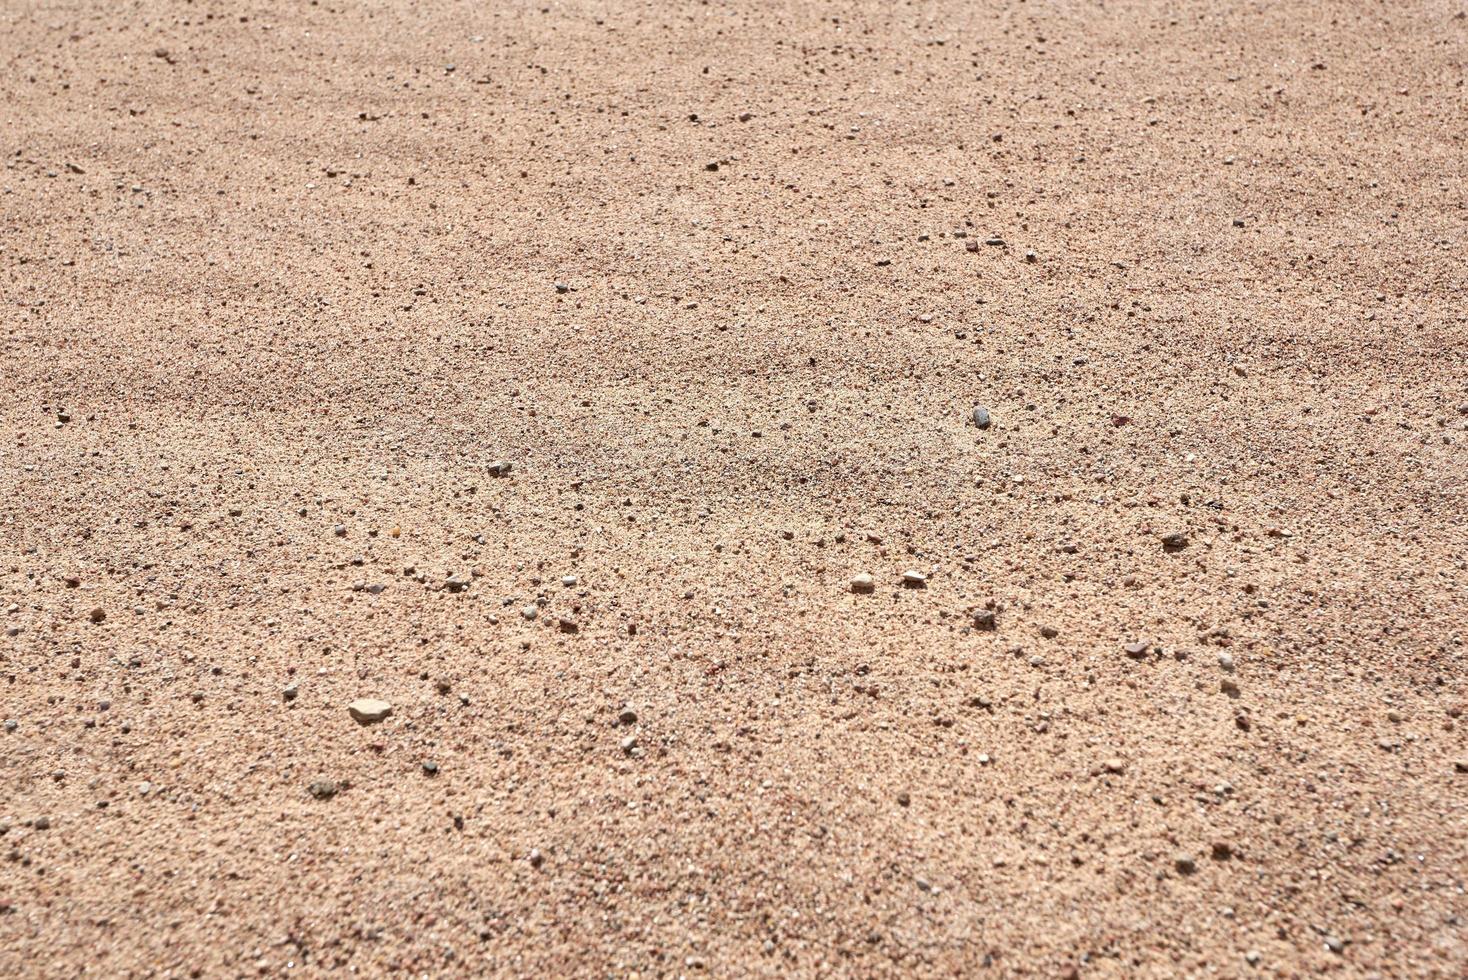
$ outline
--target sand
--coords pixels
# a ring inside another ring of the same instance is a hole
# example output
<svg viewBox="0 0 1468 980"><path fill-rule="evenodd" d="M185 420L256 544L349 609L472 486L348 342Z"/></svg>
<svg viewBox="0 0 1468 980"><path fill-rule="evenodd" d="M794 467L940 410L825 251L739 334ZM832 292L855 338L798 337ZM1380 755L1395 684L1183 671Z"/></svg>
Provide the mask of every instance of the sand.
<svg viewBox="0 0 1468 980"><path fill-rule="evenodd" d="M30 978L378 974L546 976L1462 976L1468 969L1468 489L1468 96L1463 3L561 3L13 3L0 7L0 627L0 974Z"/></svg>

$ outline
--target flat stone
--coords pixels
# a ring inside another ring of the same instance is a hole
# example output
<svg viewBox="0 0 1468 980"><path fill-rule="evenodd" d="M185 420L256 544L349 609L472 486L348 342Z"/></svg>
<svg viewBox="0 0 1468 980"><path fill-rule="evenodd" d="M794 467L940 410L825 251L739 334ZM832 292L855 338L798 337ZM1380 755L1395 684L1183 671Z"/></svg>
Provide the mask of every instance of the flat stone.
<svg viewBox="0 0 1468 980"><path fill-rule="evenodd" d="M861 573L851 578L850 587L853 592L862 593L868 593L873 591L875 587L875 579L871 574L865 573Z"/></svg>
<svg viewBox="0 0 1468 980"><path fill-rule="evenodd" d="M902 573L902 580L905 585L910 588L921 588L925 586L927 581L927 576L923 573L917 570L907 570Z"/></svg>
<svg viewBox="0 0 1468 980"><path fill-rule="evenodd" d="M348 705L349 712L354 719L364 725L378 722L389 716L392 711L392 706L384 701L368 698L363 698L354 701Z"/></svg>

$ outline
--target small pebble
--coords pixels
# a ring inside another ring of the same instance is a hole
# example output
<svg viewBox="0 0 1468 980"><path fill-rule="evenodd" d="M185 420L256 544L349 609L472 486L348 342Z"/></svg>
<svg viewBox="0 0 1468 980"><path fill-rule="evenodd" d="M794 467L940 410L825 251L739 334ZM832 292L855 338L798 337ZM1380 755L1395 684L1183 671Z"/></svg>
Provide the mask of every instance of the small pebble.
<svg viewBox="0 0 1468 980"><path fill-rule="evenodd" d="M917 570L907 570L902 573L902 580L904 585L910 588L920 588L924 587L927 581L927 576L923 573Z"/></svg>
<svg viewBox="0 0 1468 980"><path fill-rule="evenodd" d="M1182 852L1174 856L1173 862L1175 867L1178 872L1185 875L1192 874L1196 869L1196 862L1192 855Z"/></svg>
<svg viewBox="0 0 1468 980"><path fill-rule="evenodd" d="M991 423L991 417L989 411L984 406L975 406L972 412L972 417L975 424L979 429L986 429L990 427Z"/></svg>
<svg viewBox="0 0 1468 980"><path fill-rule="evenodd" d="M338 787L334 782L327 780L319 780L310 784L308 790L311 796L319 800L324 800L332 798L338 791Z"/></svg>
<svg viewBox="0 0 1468 980"><path fill-rule="evenodd" d="M377 699L363 698L354 701L348 705L349 712L354 719L363 725L379 722L391 714L392 708L389 703Z"/></svg>
<svg viewBox="0 0 1468 980"><path fill-rule="evenodd" d="M858 593L868 593L873 591L875 587L875 579L871 574L865 573L860 573L852 578L850 584L851 591Z"/></svg>
<svg viewBox="0 0 1468 980"><path fill-rule="evenodd" d="M1187 534L1180 532L1172 532L1162 536L1161 541L1164 551L1170 553L1180 551L1188 547L1190 540Z"/></svg>

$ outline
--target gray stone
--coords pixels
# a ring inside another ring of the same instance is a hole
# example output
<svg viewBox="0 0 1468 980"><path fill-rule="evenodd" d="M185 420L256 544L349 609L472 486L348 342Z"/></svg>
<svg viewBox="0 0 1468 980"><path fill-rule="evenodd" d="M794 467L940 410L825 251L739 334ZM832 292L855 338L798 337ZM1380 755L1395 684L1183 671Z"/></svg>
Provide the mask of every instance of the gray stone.
<svg viewBox="0 0 1468 980"><path fill-rule="evenodd" d="M383 720L392 713L392 707L388 702L369 698L363 698L353 701L348 707L349 712L354 719L362 724L372 724Z"/></svg>

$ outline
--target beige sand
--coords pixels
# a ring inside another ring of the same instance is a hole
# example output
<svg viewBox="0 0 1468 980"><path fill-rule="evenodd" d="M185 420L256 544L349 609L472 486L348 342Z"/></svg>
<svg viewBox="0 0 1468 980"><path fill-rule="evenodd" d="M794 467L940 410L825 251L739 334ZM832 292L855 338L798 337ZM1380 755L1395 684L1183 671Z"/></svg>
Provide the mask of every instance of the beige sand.
<svg viewBox="0 0 1468 980"><path fill-rule="evenodd" d="M891 976L1462 975L1468 970L1468 679L1468 318L1468 24L1463 3L1000 3L37 3L0 4L0 330L0 626L0 919L0 975L72 977L362 974Z"/></svg>

